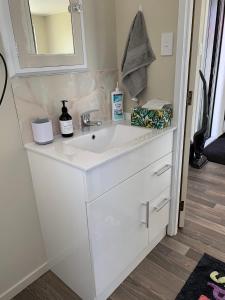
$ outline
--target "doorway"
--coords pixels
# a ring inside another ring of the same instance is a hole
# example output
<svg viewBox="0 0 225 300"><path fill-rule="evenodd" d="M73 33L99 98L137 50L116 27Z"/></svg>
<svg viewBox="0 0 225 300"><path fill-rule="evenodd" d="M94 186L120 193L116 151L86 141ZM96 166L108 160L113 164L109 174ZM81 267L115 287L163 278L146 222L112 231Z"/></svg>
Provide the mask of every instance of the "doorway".
<svg viewBox="0 0 225 300"><path fill-rule="evenodd" d="M207 33L203 53L202 70L205 76L207 84L209 101L209 118L206 135L206 146L210 144L222 134L224 133L224 124L225 102L223 99L223 91L225 83L224 77L225 55L224 56L225 47L224 14L225 11L224 6L224 1L218 0L211 0L209 3L209 10L207 24ZM196 99L196 112L193 121L192 135L201 127L202 107L203 100L202 97L202 91L199 91L198 99Z"/></svg>
<svg viewBox="0 0 225 300"><path fill-rule="evenodd" d="M192 47L190 61L188 95L189 95L187 104L186 113L185 140L182 173L181 196L179 220L179 227L184 227L185 222L186 204L188 184L188 176L194 172L189 168L190 144L195 138L195 133L202 130L204 122L204 96L203 85L199 75L199 70L202 71L206 81L208 102L207 103L208 112L207 116L208 120L207 125L204 131L204 147L205 145L204 156L212 143L224 133L225 97L225 33L224 26L225 2L221 0L208 0L206 1L195 1L195 5L193 21ZM225 163L225 136L223 153ZM210 172L210 166L204 172ZM201 171L194 170L201 175Z"/></svg>

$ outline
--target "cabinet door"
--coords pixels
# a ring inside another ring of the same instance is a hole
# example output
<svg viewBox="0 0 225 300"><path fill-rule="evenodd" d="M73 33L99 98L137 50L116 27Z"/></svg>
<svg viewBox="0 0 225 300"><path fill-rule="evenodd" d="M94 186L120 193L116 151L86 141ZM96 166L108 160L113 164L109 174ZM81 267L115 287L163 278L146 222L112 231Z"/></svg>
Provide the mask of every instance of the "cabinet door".
<svg viewBox="0 0 225 300"><path fill-rule="evenodd" d="M148 231L146 222L148 215L146 201L147 197L146 184L146 172L144 171L137 174L103 195L94 202L87 204L88 220L92 254L95 277L97 295L110 285L120 274L148 245Z"/></svg>

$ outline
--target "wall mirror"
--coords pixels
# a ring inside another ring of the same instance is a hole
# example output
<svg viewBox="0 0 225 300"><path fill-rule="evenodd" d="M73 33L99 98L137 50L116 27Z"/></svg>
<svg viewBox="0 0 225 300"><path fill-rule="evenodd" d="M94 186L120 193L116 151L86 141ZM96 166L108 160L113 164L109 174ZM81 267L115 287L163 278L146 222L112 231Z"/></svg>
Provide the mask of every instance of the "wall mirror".
<svg viewBox="0 0 225 300"><path fill-rule="evenodd" d="M48 67L67 66L84 65L84 40L82 24L82 2L79 0L9 0L9 8L14 37L16 44L20 68L39 68Z"/></svg>

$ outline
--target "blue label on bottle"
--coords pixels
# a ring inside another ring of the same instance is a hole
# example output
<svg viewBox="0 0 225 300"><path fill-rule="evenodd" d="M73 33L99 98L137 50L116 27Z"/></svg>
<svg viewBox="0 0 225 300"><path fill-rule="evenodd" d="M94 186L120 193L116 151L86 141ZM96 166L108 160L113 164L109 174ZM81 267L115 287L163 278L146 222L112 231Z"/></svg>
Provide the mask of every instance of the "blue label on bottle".
<svg viewBox="0 0 225 300"><path fill-rule="evenodd" d="M117 94L113 95L113 120L115 121L119 121L124 119L123 110L123 94Z"/></svg>

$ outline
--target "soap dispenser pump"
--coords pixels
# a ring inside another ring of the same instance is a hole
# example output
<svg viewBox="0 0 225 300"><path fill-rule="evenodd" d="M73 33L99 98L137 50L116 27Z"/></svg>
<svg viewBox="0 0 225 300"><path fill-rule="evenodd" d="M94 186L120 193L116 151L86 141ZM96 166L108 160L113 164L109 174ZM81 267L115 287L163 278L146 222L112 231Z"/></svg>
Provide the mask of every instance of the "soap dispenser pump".
<svg viewBox="0 0 225 300"><path fill-rule="evenodd" d="M68 110L66 106L67 100L63 100L61 101L63 105L62 110L62 114L59 119L60 123L60 127L61 135L66 138L72 137L74 132L73 125L72 117L69 115Z"/></svg>

